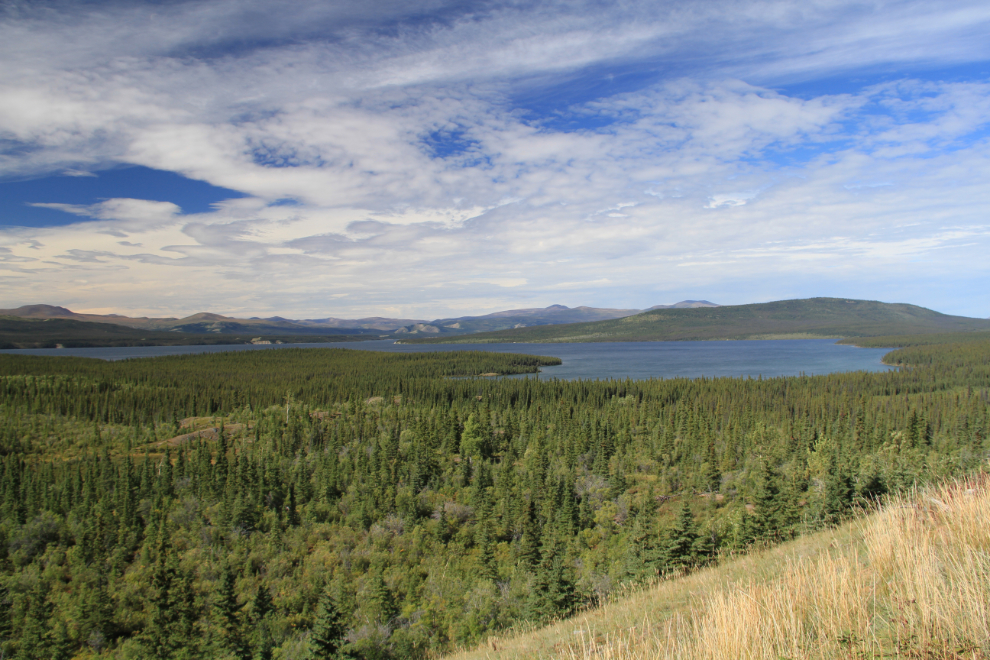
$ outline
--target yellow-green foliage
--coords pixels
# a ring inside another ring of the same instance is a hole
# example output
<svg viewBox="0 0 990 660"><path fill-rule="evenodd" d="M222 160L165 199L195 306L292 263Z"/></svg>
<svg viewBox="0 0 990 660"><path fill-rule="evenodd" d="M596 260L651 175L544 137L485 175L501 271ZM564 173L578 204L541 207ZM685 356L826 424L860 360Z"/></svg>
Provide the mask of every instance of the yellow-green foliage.
<svg viewBox="0 0 990 660"><path fill-rule="evenodd" d="M508 637L492 637L479 648L447 656L449 660L498 660L545 658L604 660L676 659L753 660L856 658L990 658L990 480L982 476L916 492L889 501L880 511L830 531L822 532L682 577L670 579L548 627Z"/></svg>

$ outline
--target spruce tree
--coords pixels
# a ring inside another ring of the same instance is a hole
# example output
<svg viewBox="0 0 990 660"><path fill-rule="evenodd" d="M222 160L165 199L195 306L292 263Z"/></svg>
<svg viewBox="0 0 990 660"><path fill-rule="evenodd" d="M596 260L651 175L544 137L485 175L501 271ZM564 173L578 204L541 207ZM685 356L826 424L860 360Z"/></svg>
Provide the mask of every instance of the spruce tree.
<svg viewBox="0 0 990 660"><path fill-rule="evenodd" d="M372 610L376 613L377 617L381 623L388 624L397 613L397 606L393 595L384 580L381 567L373 567L369 576L369 584L367 590L367 598Z"/></svg>
<svg viewBox="0 0 990 660"><path fill-rule="evenodd" d="M853 502L854 487L850 475L844 469L836 467L825 480L821 514L822 522L828 525L835 524L848 514Z"/></svg>
<svg viewBox="0 0 990 660"><path fill-rule="evenodd" d="M525 609L527 618L536 621L546 621L553 618L565 617L572 613L578 602L574 581L569 569L566 565L562 545L552 537L543 548L540 564L532 581Z"/></svg>
<svg viewBox="0 0 990 660"><path fill-rule="evenodd" d="M777 477L767 462L761 460L755 479L755 487L753 497L753 509L747 520L750 527L747 535L756 541L764 541L772 538L777 535L781 527L781 502L779 498L780 491Z"/></svg>
<svg viewBox="0 0 990 660"><path fill-rule="evenodd" d="M58 619L55 624L51 636L51 660L70 660L74 654L72 652L73 644L68 632L67 626L63 620Z"/></svg>
<svg viewBox="0 0 990 660"><path fill-rule="evenodd" d="M491 454L491 426L483 414L479 420L472 412L465 423L460 442L460 452L463 458L469 458L473 459L488 458Z"/></svg>
<svg viewBox="0 0 990 660"><path fill-rule="evenodd" d="M178 560L168 541L168 530L164 523L160 526L156 560L151 573L148 622L141 636L148 656L160 660L185 660L199 657L199 645L194 629L196 619L195 598L190 579L179 566Z"/></svg>
<svg viewBox="0 0 990 660"><path fill-rule="evenodd" d="M51 607L47 599L45 585L40 582L28 597L28 606L21 625L20 641L17 651L16 660L35 660L46 657L50 653L49 642L49 619L51 615Z"/></svg>
<svg viewBox="0 0 990 660"><path fill-rule="evenodd" d="M668 570L679 570L693 567L697 562L696 545L698 538L697 528L693 514L688 503L685 499L672 526L667 532L664 545L664 560Z"/></svg>
<svg viewBox="0 0 990 660"><path fill-rule="evenodd" d="M271 612L274 611L274 604L269 590L264 584L260 584L252 601L251 618L252 624L261 620Z"/></svg>
<svg viewBox="0 0 990 660"><path fill-rule="evenodd" d="M321 597L309 642L309 657L315 660L340 660L351 657L345 650L347 628L345 620L328 588Z"/></svg>
<svg viewBox="0 0 990 660"><path fill-rule="evenodd" d="M12 629L12 604L8 587L5 582L0 581L0 654L3 654L6 643L9 641Z"/></svg>
<svg viewBox="0 0 990 660"><path fill-rule="evenodd" d="M274 610L274 605L268 588L263 583L258 589L253 600L250 614L251 630L251 643L254 654L254 660L271 660L275 646L271 628L271 614Z"/></svg>
<svg viewBox="0 0 990 660"><path fill-rule="evenodd" d="M532 500L527 500L525 506L522 519L522 527L517 554L518 560L523 566L531 567L537 565L540 542L540 536L533 505Z"/></svg>
<svg viewBox="0 0 990 660"><path fill-rule="evenodd" d="M249 660L251 655L248 646L245 641L243 627L235 587L235 577L229 563L225 562L221 569L221 574L216 586L213 610L215 622L219 630L219 646L232 654L240 660Z"/></svg>
<svg viewBox="0 0 990 660"><path fill-rule="evenodd" d="M490 580L494 582L498 579L498 569L491 538L490 522L487 520L479 521L479 529L476 539L476 544L479 548L479 576L484 579Z"/></svg>

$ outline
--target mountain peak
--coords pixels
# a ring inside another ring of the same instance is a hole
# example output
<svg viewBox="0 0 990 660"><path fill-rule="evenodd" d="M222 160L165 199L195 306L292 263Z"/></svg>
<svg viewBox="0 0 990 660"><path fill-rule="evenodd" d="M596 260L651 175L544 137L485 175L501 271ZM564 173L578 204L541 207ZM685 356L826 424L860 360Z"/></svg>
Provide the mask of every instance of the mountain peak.
<svg viewBox="0 0 990 660"><path fill-rule="evenodd" d="M33 305L25 305L14 309L4 310L0 310L0 313L12 316L35 318L72 318L78 316L73 312L63 307L44 304L35 304Z"/></svg>
<svg viewBox="0 0 990 660"><path fill-rule="evenodd" d="M230 319L230 317L223 316L218 314L206 312L200 312L181 319L183 322L187 322L226 321Z"/></svg>
<svg viewBox="0 0 990 660"><path fill-rule="evenodd" d="M650 311L660 309L684 309L708 307L720 307L720 305L704 300L684 300L671 305L655 305L643 311Z"/></svg>

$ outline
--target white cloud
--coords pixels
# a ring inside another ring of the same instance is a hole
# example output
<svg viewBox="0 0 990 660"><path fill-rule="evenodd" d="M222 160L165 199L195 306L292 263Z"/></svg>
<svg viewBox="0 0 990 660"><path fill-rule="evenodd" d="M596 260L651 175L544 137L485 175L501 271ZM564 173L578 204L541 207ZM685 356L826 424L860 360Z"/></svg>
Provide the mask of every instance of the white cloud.
<svg viewBox="0 0 990 660"><path fill-rule="evenodd" d="M121 231L143 231L160 225L173 223L182 210L174 203L124 198L114 198L91 205L80 205L57 203L31 203L30 206L59 210L76 215L112 222L111 226Z"/></svg>
<svg viewBox="0 0 990 660"><path fill-rule="evenodd" d="M710 195L708 204L704 207L712 209L723 207L741 206L757 196L758 191L747 191L743 192Z"/></svg>
<svg viewBox="0 0 990 660"><path fill-rule="evenodd" d="M37 202L87 219L62 228L0 230L0 270L10 302L40 300L145 313L238 310L312 317L385 313L424 318L518 303L549 304L544 297L567 291L566 305L644 306L679 297L743 296L720 303L752 300L722 283L732 280L786 293L803 281L807 294L828 294L850 282L871 282L880 291L901 291L902 282L939 278L955 264L985 276L987 177L985 130L990 110L990 86L974 83L931 83L907 76L854 93L787 95L764 85L920 60L942 65L990 58L980 30L990 22L990 11L978 2L933 9L916 3L756 3L507 6L476 14L454 5L302 3L292 12L271 12L268 4L225 1L156 7L157 18L139 5L109 12L81 8L0 19L0 138L14 147L0 154L0 174L85 173L93 164L122 162L169 170L249 194L202 214L184 215L174 203L116 198L85 206ZM563 109L571 116L611 121L596 129L554 131L551 114L533 119L513 99L586 84L585 66L643 65L677 70L637 90ZM951 308L976 314L989 295L963 291ZM438 135L457 144L443 159L429 142ZM441 12L443 21L406 21L416 13ZM85 272L85 280L65 284L66 269Z"/></svg>

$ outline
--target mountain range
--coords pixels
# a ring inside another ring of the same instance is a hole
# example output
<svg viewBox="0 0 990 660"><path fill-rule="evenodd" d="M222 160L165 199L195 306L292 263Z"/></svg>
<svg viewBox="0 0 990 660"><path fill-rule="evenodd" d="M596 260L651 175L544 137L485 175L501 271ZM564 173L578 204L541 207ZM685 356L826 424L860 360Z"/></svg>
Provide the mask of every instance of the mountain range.
<svg viewBox="0 0 990 660"><path fill-rule="evenodd" d="M665 309L652 309L638 314L616 319L560 325L520 328L473 334L468 338L402 339L403 343L445 342L449 343L530 343L648 341L754 339L818 337L860 337L990 330L990 320L948 315L915 305L839 298L813 298L731 306Z"/></svg>
<svg viewBox="0 0 990 660"><path fill-rule="evenodd" d="M642 310L562 306L507 310L484 315L425 320L376 317L340 319L235 318L212 313L200 313L182 318L136 318L117 315L79 314L60 306L32 305L0 311L0 348L13 348L152 345L322 342L390 338L406 343L518 343L652 341L833 337L854 338L951 332L990 331L990 320L948 315L910 304L836 298L816 298L741 305L721 306L702 300L691 300Z"/></svg>
<svg viewBox="0 0 990 660"><path fill-rule="evenodd" d="M308 335L352 334L363 335L399 334L406 335L456 335L542 325L607 320L640 314L644 309L608 309L585 307L570 308L560 305L538 308L507 310L480 316L467 316L432 320L373 317L354 319L328 318L295 320L277 316L266 318L238 318L203 312L180 318L129 317L116 314L101 315L77 313L63 307L44 304L33 304L11 309L0 309L0 315L25 319L57 319L118 325L140 330L190 333ZM649 310L704 307L718 307L713 302L691 300L669 305L653 306Z"/></svg>

